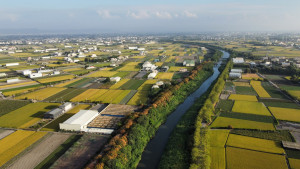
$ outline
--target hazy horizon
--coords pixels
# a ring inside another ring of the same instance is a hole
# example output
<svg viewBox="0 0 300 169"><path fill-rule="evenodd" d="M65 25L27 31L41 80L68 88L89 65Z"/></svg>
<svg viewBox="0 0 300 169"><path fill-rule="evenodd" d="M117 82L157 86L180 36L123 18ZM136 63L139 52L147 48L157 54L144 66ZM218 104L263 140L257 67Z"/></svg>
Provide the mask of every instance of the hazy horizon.
<svg viewBox="0 0 300 169"><path fill-rule="evenodd" d="M149 33L199 32L238 31L289 31L300 32L300 23L296 20L300 18L300 1L292 0L287 1L269 0L242 2L235 0L204 0L200 1L192 0L183 1L168 0L161 2L157 0L150 1L138 0L129 0L125 1L119 0L109 1L81 0L47 1L27 0L25 4L22 0L13 0L2 2L0 9L0 20L1 24L0 33L9 33L25 31L46 33L47 32L62 32L60 31L79 33L114 33L118 32L125 33Z"/></svg>

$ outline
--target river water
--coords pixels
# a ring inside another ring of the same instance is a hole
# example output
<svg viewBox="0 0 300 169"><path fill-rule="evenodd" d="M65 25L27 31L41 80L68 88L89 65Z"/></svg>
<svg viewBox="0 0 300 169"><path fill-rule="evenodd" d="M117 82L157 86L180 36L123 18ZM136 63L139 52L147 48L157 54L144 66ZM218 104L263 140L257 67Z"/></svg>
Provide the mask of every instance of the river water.
<svg viewBox="0 0 300 169"><path fill-rule="evenodd" d="M193 93L187 97L185 101L178 106L175 111L170 114L164 124L160 126L155 135L150 141L146 147L142 155L142 158L138 165L137 169L155 169L157 168L169 137L173 130L176 126L182 116L194 103L196 99L200 97L208 90L211 85L218 77L220 73L218 70L221 64L221 60L217 65L215 65L213 69L214 71L213 75L212 75ZM230 56L228 52L223 51L222 50L223 54L222 58L229 58L229 55Z"/></svg>

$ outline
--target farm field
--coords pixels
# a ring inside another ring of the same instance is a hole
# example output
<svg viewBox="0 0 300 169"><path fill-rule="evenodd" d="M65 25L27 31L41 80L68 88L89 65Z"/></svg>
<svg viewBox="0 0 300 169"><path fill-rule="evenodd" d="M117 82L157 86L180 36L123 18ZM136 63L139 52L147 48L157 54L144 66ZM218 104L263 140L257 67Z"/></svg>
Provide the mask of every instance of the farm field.
<svg viewBox="0 0 300 169"><path fill-rule="evenodd" d="M220 109L222 111L230 112L232 109L234 102L233 100L225 100L221 99L221 101L220 99L216 107L216 108Z"/></svg>
<svg viewBox="0 0 300 169"><path fill-rule="evenodd" d="M209 130L210 134L210 149L211 165L211 169L225 169L226 167L225 148L226 141L229 134L229 130Z"/></svg>
<svg viewBox="0 0 300 169"><path fill-rule="evenodd" d="M70 101L75 102L81 102L89 100L90 101L96 101L94 100L101 96L109 90L105 89L89 89L80 94L70 100Z"/></svg>
<svg viewBox="0 0 300 169"><path fill-rule="evenodd" d="M110 87L110 89L119 89L123 84L127 83L130 79L121 79L121 80Z"/></svg>
<svg viewBox="0 0 300 169"><path fill-rule="evenodd" d="M131 74L131 72L119 72L113 76L118 77L119 77L123 78L129 76L127 75Z"/></svg>
<svg viewBox="0 0 300 169"><path fill-rule="evenodd" d="M40 163L48 156L58 147L66 141L70 136L70 134L58 133L50 133L48 137L44 139L25 154L23 155L10 165L7 169L26 168L34 168Z"/></svg>
<svg viewBox="0 0 300 169"><path fill-rule="evenodd" d="M245 82L234 82L232 83L236 86L240 86L251 87L251 85L249 83Z"/></svg>
<svg viewBox="0 0 300 169"><path fill-rule="evenodd" d="M111 103L116 104L120 103L123 99L125 97L130 93L130 90L108 90L107 92L97 98L91 100L100 101L102 103Z"/></svg>
<svg viewBox="0 0 300 169"><path fill-rule="evenodd" d="M45 101L68 101L80 94L87 90L88 89L76 88L68 88L51 96L45 99Z"/></svg>
<svg viewBox="0 0 300 169"><path fill-rule="evenodd" d="M267 92L262 86L260 81L254 81L252 79L250 83L251 85L259 96L259 97L263 97L268 98L266 97L271 97Z"/></svg>
<svg viewBox="0 0 300 169"><path fill-rule="evenodd" d="M31 103L27 105L15 110L0 117L0 126L2 127L15 128L27 128L33 125L39 121L40 121L43 116L43 114L60 105L57 103L45 103L39 102L37 103Z"/></svg>
<svg viewBox="0 0 300 169"><path fill-rule="evenodd" d="M271 116L270 112L268 110L263 104L259 102L241 101L235 101L234 105L232 109L232 112L243 113L258 115L269 116Z"/></svg>
<svg viewBox="0 0 300 169"><path fill-rule="evenodd" d="M164 72L159 72L156 77L156 79L162 79L171 80L173 77L174 73Z"/></svg>
<svg viewBox="0 0 300 169"><path fill-rule="evenodd" d="M4 165L4 164L23 151L30 146L43 137L48 133L44 132L24 131L16 131L10 135L0 140L0 145L2 146L0 152L0 166Z"/></svg>
<svg viewBox="0 0 300 169"><path fill-rule="evenodd" d="M119 72L115 71L104 71L100 70L102 71L97 71L88 75L87 77L112 77Z"/></svg>
<svg viewBox="0 0 300 169"><path fill-rule="evenodd" d="M130 105L135 105L146 104L146 103L148 99L148 91L141 91L143 90L139 91L131 98L127 104Z"/></svg>
<svg viewBox="0 0 300 169"><path fill-rule="evenodd" d="M39 84L35 85L33 85L21 87L11 89L7 89L2 91L3 95L7 97L10 96L16 96L27 93L28 92L30 92L38 89L43 87L43 85Z"/></svg>
<svg viewBox="0 0 300 169"><path fill-rule="evenodd" d="M50 87L51 88L46 88L31 92L32 93L28 93L17 97L14 99L30 99L39 100L43 100L62 91L65 90L66 90L66 88L62 88Z"/></svg>
<svg viewBox="0 0 300 169"><path fill-rule="evenodd" d="M54 87L67 87L67 85L74 83L82 79L83 78L75 78L77 79L70 80L59 84Z"/></svg>
<svg viewBox="0 0 300 169"><path fill-rule="evenodd" d="M253 88L252 87L242 86L235 86L236 95L237 94L248 95L252 95L256 96L257 94Z"/></svg>
<svg viewBox="0 0 300 169"><path fill-rule="evenodd" d="M138 66L130 65L126 65L122 67L117 70L118 71L139 71L140 69L140 67Z"/></svg>
<svg viewBox="0 0 300 169"><path fill-rule="evenodd" d="M266 105L264 106L270 107L274 107L289 108L296 109L300 109L300 106L294 103L295 102L290 102L274 101L264 101L262 102Z"/></svg>
<svg viewBox="0 0 300 169"><path fill-rule="evenodd" d="M40 130L45 131L59 131L59 123L61 123L65 121L81 110L86 110L90 108L90 105L88 104L79 104L77 105L67 112L61 116L51 122Z"/></svg>
<svg viewBox="0 0 300 169"><path fill-rule="evenodd" d="M299 169L300 167L300 159L288 158L291 169Z"/></svg>
<svg viewBox="0 0 300 169"><path fill-rule="evenodd" d="M246 74L242 74L242 79L251 80L255 80L262 79L256 74L252 74L248 73Z"/></svg>
<svg viewBox="0 0 300 169"><path fill-rule="evenodd" d="M4 115L15 110L24 106L25 106L30 103L29 101L25 101L11 100L0 100L0 118L3 114Z"/></svg>
<svg viewBox="0 0 300 169"><path fill-rule="evenodd" d="M261 83L263 87L272 98L274 98L287 99L278 89L273 86L268 82L263 82Z"/></svg>
<svg viewBox="0 0 300 169"><path fill-rule="evenodd" d="M0 140L11 134L15 132L15 130L8 130L0 129Z"/></svg>
<svg viewBox="0 0 300 169"><path fill-rule="evenodd" d="M240 148L247 149L264 152L271 153L280 154L284 154L285 152L283 148L281 146L279 142L275 142L275 141L257 138L250 137L232 134L230 134L227 141L226 145L228 148L228 146Z"/></svg>
<svg viewBox="0 0 300 169"><path fill-rule="evenodd" d="M149 91L154 84L159 80L155 79L148 79L150 80L146 80L138 89L139 90L145 90Z"/></svg>
<svg viewBox="0 0 300 169"><path fill-rule="evenodd" d="M66 80L73 79L74 77L74 75L61 75L59 76L55 76L51 77L41 78L37 79L38 82L43 83L48 83L61 81Z"/></svg>
<svg viewBox="0 0 300 169"><path fill-rule="evenodd" d="M169 70L167 71L170 72L176 72L181 70L182 69L188 69L186 70L190 71L194 68L192 67L183 67L171 66Z"/></svg>
<svg viewBox="0 0 300 169"><path fill-rule="evenodd" d="M51 167L51 168L55 169L66 168L79 169L84 168L84 167L89 160L99 151L106 142L109 137L107 136L89 134L89 135L86 134L81 137L72 147L66 151L66 153L61 156Z"/></svg>
<svg viewBox="0 0 300 169"><path fill-rule="evenodd" d="M128 90L136 90L146 81L144 80L138 80L132 79L128 81L121 86L120 85L119 89Z"/></svg>
<svg viewBox="0 0 300 169"><path fill-rule="evenodd" d="M228 99L232 100L247 101L252 101L257 102L258 101L256 97L257 96L247 95L233 94L231 94Z"/></svg>
<svg viewBox="0 0 300 169"><path fill-rule="evenodd" d="M12 84L2 85L0 86L0 90L8 89L13 88L25 86L36 84L39 84L37 82L33 81L28 81L26 82L16 83Z"/></svg>
<svg viewBox="0 0 300 169"><path fill-rule="evenodd" d="M286 92L294 98L298 100L300 100L300 91L296 90L289 90Z"/></svg>
<svg viewBox="0 0 300 169"><path fill-rule="evenodd" d="M230 169L242 169L240 168L247 169L288 169L288 167L284 156L275 154L261 152L249 150L230 147L226 147L227 163L227 168Z"/></svg>
<svg viewBox="0 0 300 169"><path fill-rule="evenodd" d="M269 107L269 109L273 115L274 115L276 119L281 120L288 121L299 122L300 124L300 110L298 109L283 108L275 107Z"/></svg>

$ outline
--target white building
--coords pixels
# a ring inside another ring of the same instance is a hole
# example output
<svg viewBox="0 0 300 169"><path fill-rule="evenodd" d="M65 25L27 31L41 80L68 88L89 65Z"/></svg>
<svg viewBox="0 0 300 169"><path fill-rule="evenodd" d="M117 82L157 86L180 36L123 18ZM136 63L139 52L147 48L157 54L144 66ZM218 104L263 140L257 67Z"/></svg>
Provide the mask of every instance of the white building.
<svg viewBox="0 0 300 169"><path fill-rule="evenodd" d="M83 58L87 56L85 55L84 55L81 51L77 57L79 58Z"/></svg>
<svg viewBox="0 0 300 169"><path fill-rule="evenodd" d="M61 109L66 112L70 110L73 106L74 105L70 102L67 102L65 103L59 107Z"/></svg>
<svg viewBox="0 0 300 169"><path fill-rule="evenodd" d="M143 69L143 70L148 71L152 71L156 69L158 67L156 66L153 64L150 63L152 62L147 61L142 65Z"/></svg>
<svg viewBox="0 0 300 169"><path fill-rule="evenodd" d="M137 50L139 48L137 47L129 47L130 50Z"/></svg>
<svg viewBox="0 0 300 169"><path fill-rule="evenodd" d="M89 66L85 69L95 69L97 67L93 66Z"/></svg>
<svg viewBox="0 0 300 169"><path fill-rule="evenodd" d="M241 69L231 69L231 73L242 73L244 71Z"/></svg>
<svg viewBox="0 0 300 169"><path fill-rule="evenodd" d="M237 63L236 64L240 63L244 63L244 58L238 57L237 58L233 58L233 63Z"/></svg>
<svg viewBox="0 0 300 169"><path fill-rule="evenodd" d="M23 69L22 74L26 76L31 74L33 72L30 70L24 70Z"/></svg>
<svg viewBox="0 0 300 169"><path fill-rule="evenodd" d="M282 62L282 67L286 67L290 66L290 63Z"/></svg>
<svg viewBox="0 0 300 169"><path fill-rule="evenodd" d="M121 77L112 77L111 76L110 81L115 82L119 82L121 79Z"/></svg>
<svg viewBox="0 0 300 169"><path fill-rule="evenodd" d="M136 50L140 51L144 51L146 49L144 48L139 48Z"/></svg>
<svg viewBox="0 0 300 169"><path fill-rule="evenodd" d="M229 74L229 78L241 78L242 77L241 73L234 73L230 72Z"/></svg>
<svg viewBox="0 0 300 169"><path fill-rule="evenodd" d="M8 75L5 73L0 73L0 77L6 77Z"/></svg>
<svg viewBox="0 0 300 169"><path fill-rule="evenodd" d="M96 58L98 56L96 54L92 54L91 57L92 58Z"/></svg>
<svg viewBox="0 0 300 169"><path fill-rule="evenodd" d="M64 122L59 124L60 129L62 130L75 131L84 131L87 129L87 125L96 117L98 116L99 112L95 110L80 110L80 111Z"/></svg>
<svg viewBox="0 0 300 169"><path fill-rule="evenodd" d="M159 71L155 70L153 72L148 75L148 79L153 79L157 76L158 72Z"/></svg>
<svg viewBox="0 0 300 169"><path fill-rule="evenodd" d="M13 66L18 66L20 64L18 63L6 63L6 67Z"/></svg>
<svg viewBox="0 0 300 169"><path fill-rule="evenodd" d="M13 79L7 79L7 83L14 83L19 81L19 79L17 78Z"/></svg>
<svg viewBox="0 0 300 169"><path fill-rule="evenodd" d="M28 76L31 78L36 78L44 76L42 74L42 73L33 73Z"/></svg>

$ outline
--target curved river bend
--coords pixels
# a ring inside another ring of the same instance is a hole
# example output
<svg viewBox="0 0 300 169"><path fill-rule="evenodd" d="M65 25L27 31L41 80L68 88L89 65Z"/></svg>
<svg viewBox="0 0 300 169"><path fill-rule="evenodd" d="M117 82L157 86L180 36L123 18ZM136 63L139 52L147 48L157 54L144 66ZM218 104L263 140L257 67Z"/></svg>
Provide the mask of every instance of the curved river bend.
<svg viewBox="0 0 300 169"><path fill-rule="evenodd" d="M146 147L142 155L142 158L138 165L137 169L155 169L157 168L169 137L173 130L176 126L182 116L194 103L196 99L200 97L208 90L211 85L218 77L220 73L218 70L221 64L221 60L217 65L215 65L213 69L214 71L213 75L212 75L193 93L187 97L185 101L178 106L175 111L170 114L164 124L160 126L155 135L150 141ZM230 56L228 52L223 51L222 50L223 54L222 58L229 58L229 55Z"/></svg>

